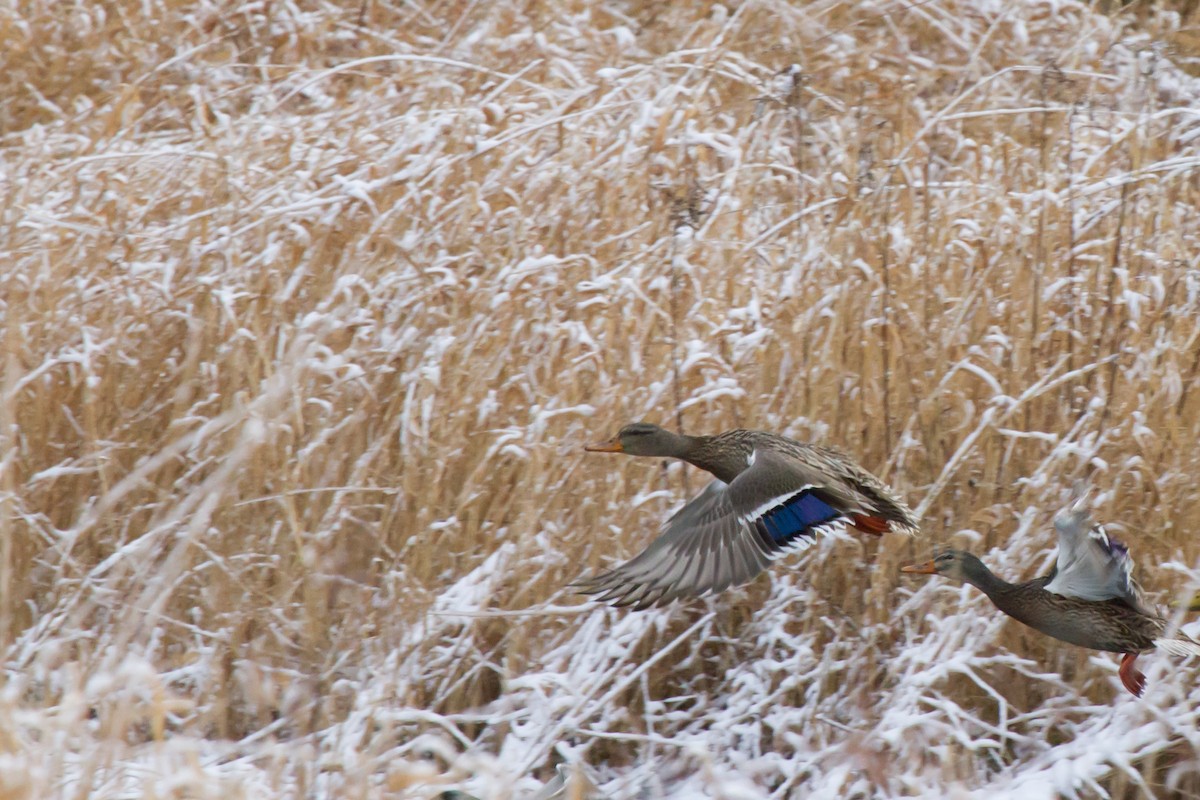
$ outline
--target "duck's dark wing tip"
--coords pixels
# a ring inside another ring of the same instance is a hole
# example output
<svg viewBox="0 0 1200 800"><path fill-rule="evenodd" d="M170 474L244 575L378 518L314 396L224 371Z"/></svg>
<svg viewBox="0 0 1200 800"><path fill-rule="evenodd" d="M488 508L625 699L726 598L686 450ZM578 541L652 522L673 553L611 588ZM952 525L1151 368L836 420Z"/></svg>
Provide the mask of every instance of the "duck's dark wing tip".
<svg viewBox="0 0 1200 800"><path fill-rule="evenodd" d="M761 511L749 517L738 513L729 500L726 483L714 480L701 494L684 506L668 520L659 536L634 558L600 574L575 581L571 587L600 601L641 609L665 605L677 599L688 599L716 593L748 582L765 569L777 553L813 523L808 517L817 512L817 525L828 521L816 510L806 507L797 516L792 513L770 521L774 527L768 530Z"/></svg>
<svg viewBox="0 0 1200 800"><path fill-rule="evenodd" d="M574 590L578 594L593 596L601 594L611 590L617 582L612 570L608 570L594 575L582 576L567 584L567 588Z"/></svg>
<svg viewBox="0 0 1200 800"><path fill-rule="evenodd" d="M580 594L589 596L597 602L620 608L631 607L635 610L644 610L651 607L668 605L675 597L667 588L627 581L617 570L611 570L598 575L581 578L567 585Z"/></svg>

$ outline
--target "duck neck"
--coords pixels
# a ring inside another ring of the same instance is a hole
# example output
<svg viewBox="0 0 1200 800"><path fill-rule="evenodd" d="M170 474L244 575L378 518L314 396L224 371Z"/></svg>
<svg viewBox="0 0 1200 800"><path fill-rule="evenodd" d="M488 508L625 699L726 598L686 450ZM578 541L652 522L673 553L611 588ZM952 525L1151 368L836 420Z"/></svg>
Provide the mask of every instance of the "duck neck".
<svg viewBox="0 0 1200 800"><path fill-rule="evenodd" d="M983 572L971 576L969 582L984 592L995 607L1005 614L1050 636L1087 647L1096 647L1089 640L1077 638L1076 633L1060 619L1048 614L1048 606L1040 597L1046 594L1039 580L1020 584L1012 584L991 573L986 566L979 564Z"/></svg>
<svg viewBox="0 0 1200 800"><path fill-rule="evenodd" d="M965 573L965 578L967 582L984 592L997 606L1004 610L1001 603L1014 586L993 573L987 566L977 559L973 559L967 566Z"/></svg>
<svg viewBox="0 0 1200 800"><path fill-rule="evenodd" d="M678 457L697 467L706 470L725 483L731 483L748 465L748 458L752 450L741 442L721 434L716 436L679 436L681 447Z"/></svg>

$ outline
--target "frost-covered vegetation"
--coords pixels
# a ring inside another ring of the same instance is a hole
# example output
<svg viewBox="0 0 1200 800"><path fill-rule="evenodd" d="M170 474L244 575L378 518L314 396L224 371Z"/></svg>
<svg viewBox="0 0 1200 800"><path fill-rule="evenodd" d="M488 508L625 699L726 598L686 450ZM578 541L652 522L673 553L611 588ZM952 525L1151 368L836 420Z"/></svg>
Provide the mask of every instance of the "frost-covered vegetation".
<svg viewBox="0 0 1200 800"><path fill-rule="evenodd" d="M941 542L972 549L1010 580L1049 568L1054 514L1078 477L1098 488L1097 514L1133 547L1146 589L1162 603L1200 586L1200 84L1195 72L1196 21L1152 4L1108 16L1080 2L752 0L740 3L564 2L33 0L0 12L3 382L0 410L0 797L428 798L452 786L486 799L530 796L563 767L569 797L647 798L1193 796L1200 792L1200 667L1156 655L1142 659L1151 685L1140 702L1119 687L1116 658L1052 642L1000 616L977 591L897 573ZM562 587L639 549L702 478L679 467L582 453L581 445L638 418L705 433L746 425L845 448L924 513L926 539L832 537L740 591L642 614L593 606Z"/></svg>

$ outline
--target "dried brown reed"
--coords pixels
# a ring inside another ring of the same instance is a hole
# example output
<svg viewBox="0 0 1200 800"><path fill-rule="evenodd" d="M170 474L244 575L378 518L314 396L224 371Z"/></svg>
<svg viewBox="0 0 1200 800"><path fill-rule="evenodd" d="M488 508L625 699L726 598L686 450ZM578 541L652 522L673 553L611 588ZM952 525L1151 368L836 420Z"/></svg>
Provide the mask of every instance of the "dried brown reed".
<svg viewBox="0 0 1200 800"><path fill-rule="evenodd" d="M922 793L932 786L1019 786L1022 774L1044 776L1120 695L1109 661L1004 624L976 594L900 580L896 565L953 539L1014 579L1048 567L1051 516L1078 477L1100 489L1099 513L1133 543L1147 587L1164 598L1197 586L1200 450L1200 85L1186 73L1197 28L1194 9L1151 6L1108 17L1082 4L751 2L723 6L637 2L57 3L39 0L10 9L0 24L4 362L0 423L0 635L5 661L0 797L429 796L448 785L518 797L566 760L617 796L694 791L753 797L828 790L846 797ZM583 455L580 445L636 418L707 432L748 425L847 448L924 512L926 541L834 539L743 590L648 616L594 609L561 587L634 551L700 480L677 467ZM1080 790L1200 792L1195 744L1192 678L1158 668L1147 706L1123 705L1115 722L1130 743L1073 774Z"/></svg>

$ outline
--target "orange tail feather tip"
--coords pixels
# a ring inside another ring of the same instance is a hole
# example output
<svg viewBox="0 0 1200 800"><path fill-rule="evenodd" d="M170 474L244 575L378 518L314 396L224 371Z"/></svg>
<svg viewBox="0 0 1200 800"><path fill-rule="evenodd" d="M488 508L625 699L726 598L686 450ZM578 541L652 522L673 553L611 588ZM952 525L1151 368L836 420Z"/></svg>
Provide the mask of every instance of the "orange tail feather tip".
<svg viewBox="0 0 1200 800"><path fill-rule="evenodd" d="M867 515L856 514L852 516L852 523L854 527L860 531L874 535L879 536L890 529L890 523L886 520L880 518Z"/></svg>

